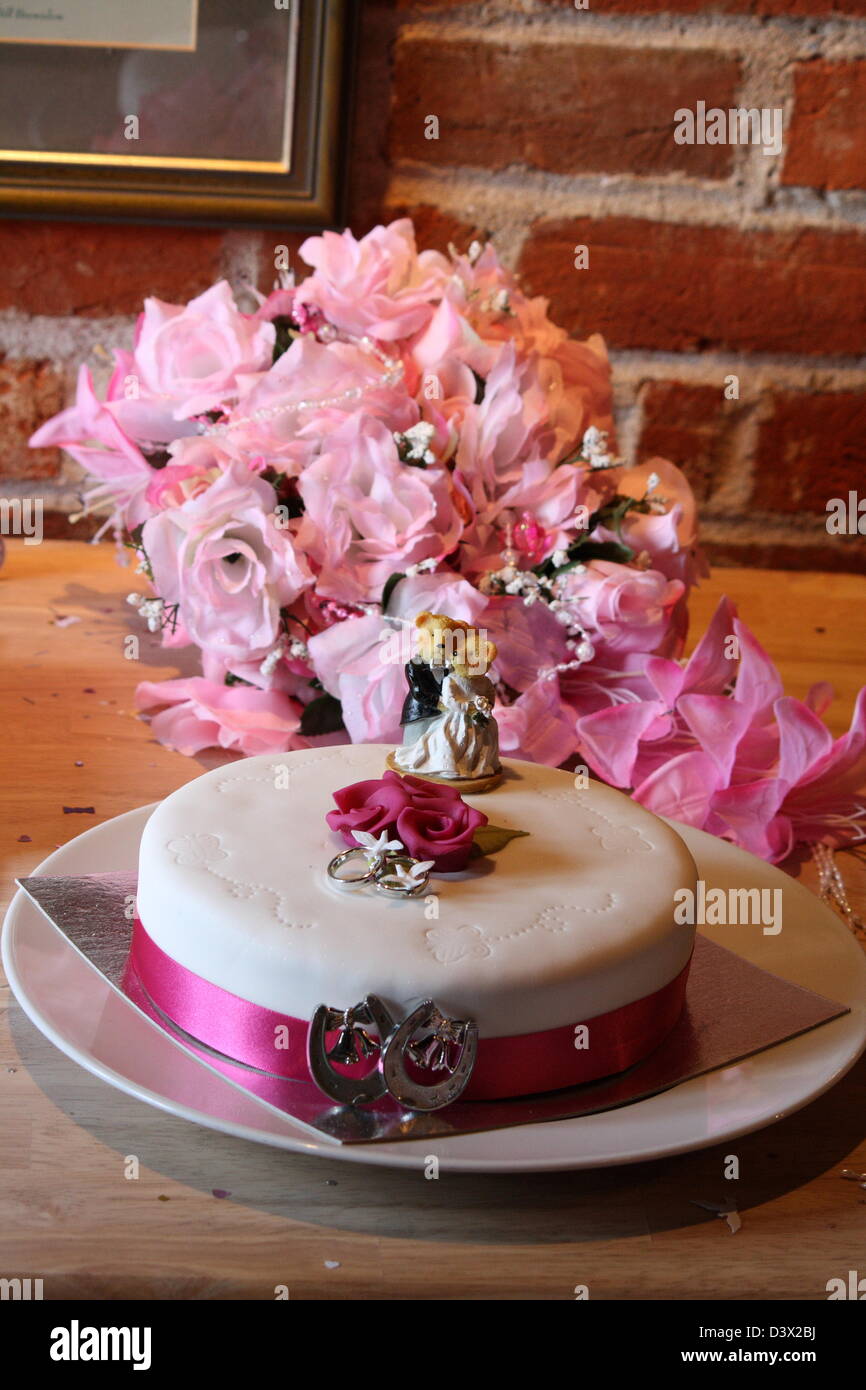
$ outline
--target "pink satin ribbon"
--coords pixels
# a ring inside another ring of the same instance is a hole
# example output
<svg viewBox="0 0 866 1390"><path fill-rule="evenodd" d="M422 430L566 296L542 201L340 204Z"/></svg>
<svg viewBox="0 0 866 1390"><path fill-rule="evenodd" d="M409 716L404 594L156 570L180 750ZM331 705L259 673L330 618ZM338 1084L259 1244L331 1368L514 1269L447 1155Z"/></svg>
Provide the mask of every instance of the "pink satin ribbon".
<svg viewBox="0 0 866 1390"><path fill-rule="evenodd" d="M625 1070L657 1047L678 1021L684 1002L690 961L677 977L656 992L614 1010L585 1021L589 1036L589 1047L578 1047L580 1022L535 1033L479 1039L477 1060L464 1097L479 1100L525 1095L581 1084ZM127 971L127 993L132 975L167 1019L199 1042L231 1059L275 1077L309 1081L306 1053L308 1022L251 1003L201 978L172 959L149 936L140 921L136 919ZM348 1075L360 1075L370 1068L368 1063L339 1068ZM357 1001L324 1001L341 1008Z"/></svg>

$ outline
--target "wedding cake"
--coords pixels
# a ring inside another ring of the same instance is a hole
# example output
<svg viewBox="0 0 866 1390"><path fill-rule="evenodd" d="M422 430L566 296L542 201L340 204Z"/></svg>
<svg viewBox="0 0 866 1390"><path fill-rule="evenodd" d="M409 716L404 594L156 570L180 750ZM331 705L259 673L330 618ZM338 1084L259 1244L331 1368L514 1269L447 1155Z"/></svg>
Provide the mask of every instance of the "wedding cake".
<svg viewBox="0 0 866 1390"><path fill-rule="evenodd" d="M328 1064L338 1078L367 1074L385 1042L380 1018L362 1005L369 996L394 1026L425 999L436 1004L421 1020L439 1045L432 1082L456 1070L447 1047L473 1036L471 1075L462 1077L466 1097L482 1099L551 1090L622 1070L651 1052L673 1027L682 1009L695 928L674 922L674 893L695 886L697 875L689 850L672 828L618 791L546 766L503 759L500 785L477 797L385 771L386 747L357 744L249 758L205 774L174 792L151 815L142 838L132 965L157 1010L178 1028L221 1054L270 1074L309 1081L309 1022L318 1015L329 1037L343 1038ZM418 1079L424 1064L417 1040L405 1068Z"/></svg>

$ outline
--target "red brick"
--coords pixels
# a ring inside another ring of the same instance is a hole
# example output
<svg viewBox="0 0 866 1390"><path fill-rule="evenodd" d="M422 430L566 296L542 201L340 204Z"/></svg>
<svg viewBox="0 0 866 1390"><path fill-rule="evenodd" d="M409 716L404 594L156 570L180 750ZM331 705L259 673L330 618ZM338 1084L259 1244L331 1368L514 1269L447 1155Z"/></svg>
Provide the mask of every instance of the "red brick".
<svg viewBox="0 0 866 1390"><path fill-rule="evenodd" d="M833 537L828 535L823 542L801 537L793 531L789 543L730 540L706 542L703 547L712 568L732 566L785 570L866 573L866 543L863 538L851 536Z"/></svg>
<svg viewBox="0 0 866 1390"><path fill-rule="evenodd" d="M410 217L414 223L417 247L421 251L429 249L445 253L451 243L461 252L465 251L474 239L484 239L488 233L476 225L467 223L444 211L428 204L400 205L389 205L386 215L388 220L400 217Z"/></svg>
<svg viewBox="0 0 866 1390"><path fill-rule="evenodd" d="M599 330L613 347L682 351L715 348L817 354L861 354L863 347L863 321L866 302L866 236L851 229L837 232L814 228L774 232L742 231L736 228L691 226L628 218L580 219L535 222L526 238L519 266L528 292L549 296L553 318L579 336ZM574 246L589 246L589 268L574 270Z"/></svg>
<svg viewBox="0 0 866 1390"><path fill-rule="evenodd" d="M679 465L686 474L698 500L703 502L711 495L716 477L720 469L729 431L738 414L738 402L725 399L723 378L720 373L719 385L694 385L676 381L655 381L646 383L639 393L642 414L638 457L662 456Z"/></svg>
<svg viewBox="0 0 866 1390"><path fill-rule="evenodd" d="M832 189L866 188L866 61L834 62L816 60L798 64L794 69L795 94L793 119L786 137L786 155L782 175L782 183Z"/></svg>
<svg viewBox="0 0 866 1390"><path fill-rule="evenodd" d="M589 11L595 14L648 14L665 13L688 14L719 13L752 15L763 17L846 15L866 15L866 0L589 0ZM398 10L445 11L466 9L468 0L398 0ZM525 0L493 0L488 9L494 18L516 13L525 15L527 8ZM539 9L562 9L576 12L575 0L534 0Z"/></svg>
<svg viewBox="0 0 866 1390"><path fill-rule="evenodd" d="M760 424L755 461L755 480L752 501L756 509L788 513L808 511L825 515L828 498L845 497L851 488L866 496L866 392L834 392L816 393L792 392L775 394L770 415Z"/></svg>
<svg viewBox="0 0 866 1390"><path fill-rule="evenodd" d="M59 450L52 448L34 450L27 448L27 440L37 427L64 406L64 382L49 362L3 359L0 365L0 477L24 480L53 478L60 474L61 456Z"/></svg>
<svg viewBox="0 0 866 1390"><path fill-rule="evenodd" d="M866 0L590 0L590 9L595 13L649 14L662 13L694 14L721 13L752 15L760 17L818 16L841 14L846 15L866 15ZM574 0L536 0L544 8L574 9Z"/></svg>
<svg viewBox="0 0 866 1390"><path fill-rule="evenodd" d="M677 171L709 178L724 178L732 168L733 148L721 145L679 145L674 142L674 112L704 99L710 107L734 105L741 70L738 61L709 51L624 48L530 42L517 46L444 39L406 39L398 45L390 139L392 156L439 165L472 165L498 170L517 163L560 173L583 171L658 173ZM425 116L439 117L439 140L425 139Z"/></svg>
<svg viewBox="0 0 866 1390"><path fill-rule="evenodd" d="M31 314L100 316L139 312L143 299L149 295L180 303L203 291L219 276L222 235L219 231L155 226L32 222L15 220L0 222L0 307Z"/></svg>

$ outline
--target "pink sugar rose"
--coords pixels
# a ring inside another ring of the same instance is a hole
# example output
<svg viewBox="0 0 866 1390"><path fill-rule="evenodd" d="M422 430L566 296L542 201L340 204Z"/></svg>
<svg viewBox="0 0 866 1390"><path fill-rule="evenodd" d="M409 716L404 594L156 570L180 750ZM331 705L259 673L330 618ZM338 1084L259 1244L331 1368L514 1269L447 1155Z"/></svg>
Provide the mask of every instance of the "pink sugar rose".
<svg viewBox="0 0 866 1390"><path fill-rule="evenodd" d="M400 219L387 226L378 226L358 241L348 229L341 234L329 231L307 239L300 248L301 257L315 272L297 287L297 302L318 307L328 322L347 333L388 341L403 339L424 329L433 313L433 301L439 298L452 269L446 259L435 252L417 253L413 227L410 219Z"/></svg>
<svg viewBox="0 0 866 1390"><path fill-rule="evenodd" d="M591 560L583 572L571 570L566 582L565 596L572 601L581 624L594 642L597 636L611 650L653 652L659 651L667 637L675 607L684 592L685 586L680 580L669 580L656 570L640 570L610 561Z"/></svg>
<svg viewBox="0 0 866 1390"><path fill-rule="evenodd" d="M456 789L437 785L415 777L403 778L389 769L381 779L366 780L340 789L333 794L338 810L326 813L326 820L332 830L341 834L347 845L356 846L354 831L361 831L377 835L385 831L399 839L409 855L420 860L433 860L437 872L452 872L462 870L468 861L475 830L487 823L487 816L464 803Z"/></svg>
<svg viewBox="0 0 866 1390"><path fill-rule="evenodd" d="M438 559L454 550L462 529L447 471L437 467L417 468L401 463L392 434L379 420L355 414L331 433L325 451L302 472L298 486L306 509L298 533L298 543L318 566L317 593L350 602L378 600L390 575L428 558Z"/></svg>
<svg viewBox="0 0 866 1390"><path fill-rule="evenodd" d="M298 735L302 707L282 693L216 683L203 677L142 683L136 689L136 702L142 711L151 714L150 725L153 735L168 747L189 756L211 747L219 747L250 756L265 753L281 753L306 744Z"/></svg>
<svg viewBox="0 0 866 1390"><path fill-rule="evenodd" d="M228 284L222 280L184 306L168 304L153 298L146 300L135 338L133 370L140 380L141 395L162 399L166 417L178 421L222 406L236 397L238 374L265 370L270 365L275 339L273 324L238 312ZM178 429L162 438L177 437Z"/></svg>
<svg viewBox="0 0 866 1390"><path fill-rule="evenodd" d="M438 794L438 787L433 787L434 795L413 793L409 804L399 812L396 823L397 835L413 858L434 861L434 868L438 873L457 872L465 868L470 856L475 831L489 821L487 816L469 805L459 797L444 797Z"/></svg>
<svg viewBox="0 0 866 1390"><path fill-rule="evenodd" d="M182 636L225 660L263 658L274 646L279 635L280 609L291 604L312 580L303 557L296 552L290 534L276 525L273 515L275 495L272 487L239 462L231 462L207 489L176 507L158 513L145 524L142 537L158 595L169 606L177 604Z"/></svg>
<svg viewBox="0 0 866 1390"><path fill-rule="evenodd" d="M349 785L334 792L333 797L338 809L327 813L326 820L330 828L341 835L348 846L358 845L353 833L358 830L376 835L395 826L399 812L409 804L411 792L397 773L388 770L381 779L369 779Z"/></svg>

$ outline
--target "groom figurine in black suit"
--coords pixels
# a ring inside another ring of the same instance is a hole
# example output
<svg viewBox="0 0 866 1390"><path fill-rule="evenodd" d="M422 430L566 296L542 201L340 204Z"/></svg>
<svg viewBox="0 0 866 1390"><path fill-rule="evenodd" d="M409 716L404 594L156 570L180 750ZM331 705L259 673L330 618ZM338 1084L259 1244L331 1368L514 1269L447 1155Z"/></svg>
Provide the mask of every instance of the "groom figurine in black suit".
<svg viewBox="0 0 866 1390"><path fill-rule="evenodd" d="M402 708L403 744L413 744L441 714L440 703L442 684L450 669L447 658L450 653L450 639L449 621L440 615L425 612L417 616L416 623L418 630L418 652L404 667L409 690Z"/></svg>

